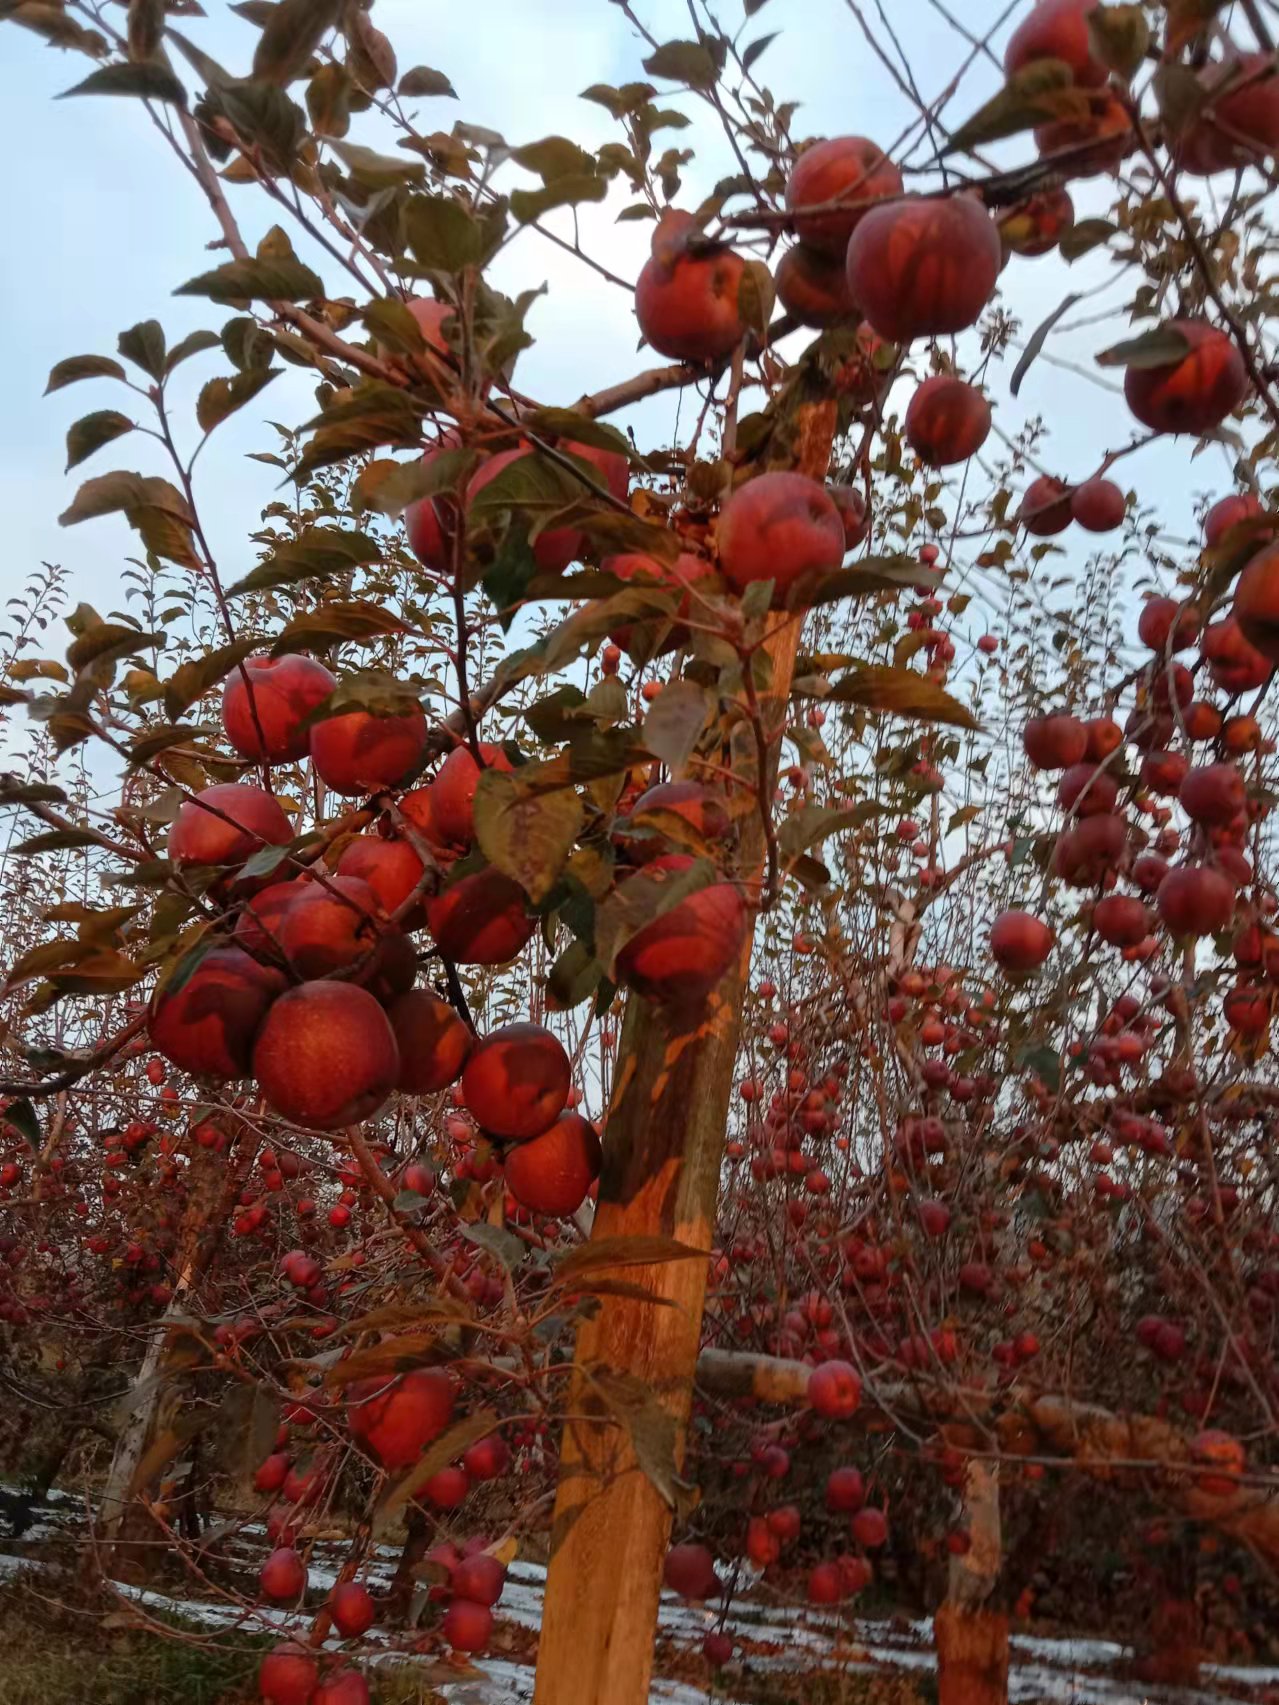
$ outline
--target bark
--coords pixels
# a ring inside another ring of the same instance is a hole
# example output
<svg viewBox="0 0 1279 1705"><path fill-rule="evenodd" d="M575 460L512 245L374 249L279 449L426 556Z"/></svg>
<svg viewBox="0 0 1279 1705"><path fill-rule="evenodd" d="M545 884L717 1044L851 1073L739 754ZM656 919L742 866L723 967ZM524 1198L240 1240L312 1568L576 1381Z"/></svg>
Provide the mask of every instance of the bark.
<svg viewBox="0 0 1279 1705"><path fill-rule="evenodd" d="M998 1465L974 1458L967 1464L964 1492L969 1551L951 1560L947 1598L936 1614L933 1630L938 1660L940 1705L1002 1705L1006 1702L1009 1656L1007 1616L989 1604L998 1580L1003 1555L998 1486Z"/></svg>
<svg viewBox="0 0 1279 1705"><path fill-rule="evenodd" d="M177 1403L177 1392L162 1376L175 1337L168 1316L181 1308L184 1299L198 1286L217 1253L256 1143L247 1139L247 1132L232 1160L225 1163L212 1151L198 1150L192 1167L200 1170L193 1182L177 1256L177 1276L167 1313L154 1323L130 1396L128 1412L117 1439L101 1501L102 1531L110 1547L104 1554L115 1562L124 1562L126 1541L139 1526L136 1477L153 1439L160 1434L165 1416Z"/></svg>
<svg viewBox="0 0 1279 1705"><path fill-rule="evenodd" d="M707 1270L705 1258L620 1267L616 1276L654 1299L607 1295L579 1332L564 1435L534 1705L647 1705L663 1561L669 1538L696 1371ZM751 948L749 934L738 963L723 980L696 1023L676 1030L638 996L628 998L591 1242L662 1235L709 1254L713 1237L720 1168ZM771 738L764 776L756 776L740 749L733 757L734 772L771 799L801 622L778 616L766 644L772 678L761 694L761 714ZM803 404L785 425L795 433L787 460L812 477L825 477L835 422L834 404ZM742 821L740 875L757 882L766 858L763 828L757 811Z"/></svg>

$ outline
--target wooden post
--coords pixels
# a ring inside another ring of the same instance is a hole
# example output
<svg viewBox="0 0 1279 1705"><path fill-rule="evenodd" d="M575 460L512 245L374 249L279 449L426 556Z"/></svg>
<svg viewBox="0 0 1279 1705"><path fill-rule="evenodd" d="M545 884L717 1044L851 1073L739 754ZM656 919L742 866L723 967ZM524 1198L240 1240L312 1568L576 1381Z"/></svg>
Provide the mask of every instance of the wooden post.
<svg viewBox="0 0 1279 1705"><path fill-rule="evenodd" d="M652 1393L663 1412L655 1452L682 1464L699 1345L708 1262L686 1258L647 1266L619 1266L618 1277L643 1288L653 1300L604 1295L596 1315L579 1329L564 1435L533 1705L647 1705L661 1580L673 1511L636 1455L635 1433L604 1399L594 1375L630 1381L629 1391ZM713 1239L721 1162L751 950L749 937L737 964L724 978L695 1027L675 1034L641 997L628 997L591 1241L663 1236L709 1252ZM765 775L749 779L771 799L802 622L778 615L765 644L773 672L760 706L771 741ZM817 480L826 477L835 422L835 404L815 401L798 409L790 464ZM756 812L742 821L740 874L757 882L766 857L762 825Z"/></svg>
<svg viewBox="0 0 1279 1705"><path fill-rule="evenodd" d="M1002 1547L997 1464L973 1458L966 1467L964 1500L968 1519L969 1551L951 1559L948 1596L935 1616L934 1637L938 1660L940 1705L1006 1705L1009 1657L1008 1617L989 1604L1001 1567Z"/></svg>

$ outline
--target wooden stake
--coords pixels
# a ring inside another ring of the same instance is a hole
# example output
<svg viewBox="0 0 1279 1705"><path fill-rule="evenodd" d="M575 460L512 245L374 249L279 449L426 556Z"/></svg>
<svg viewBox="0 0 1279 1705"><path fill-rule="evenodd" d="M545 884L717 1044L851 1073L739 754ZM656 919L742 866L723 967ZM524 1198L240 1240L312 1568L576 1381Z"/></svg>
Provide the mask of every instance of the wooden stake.
<svg viewBox="0 0 1279 1705"><path fill-rule="evenodd" d="M653 1300L604 1295L595 1316L579 1330L564 1437L533 1705L647 1705L662 1572L672 1521L669 1484L659 1491L647 1468L663 1480L662 1462L682 1466L704 1306L707 1261L686 1258L648 1266L620 1266L616 1277L643 1288ZM592 1241L665 1235L707 1253L712 1247L721 1162L751 951L749 938L738 963L715 991L695 1028L673 1034L656 1011L634 994L627 1001ZM771 738L765 775L750 779L771 798L802 622L779 615L765 645L772 672L760 709ZM835 404L816 401L797 410L791 462L802 472L825 479L835 423ZM765 853L762 824L755 812L742 821L740 872L746 882L759 882Z"/></svg>

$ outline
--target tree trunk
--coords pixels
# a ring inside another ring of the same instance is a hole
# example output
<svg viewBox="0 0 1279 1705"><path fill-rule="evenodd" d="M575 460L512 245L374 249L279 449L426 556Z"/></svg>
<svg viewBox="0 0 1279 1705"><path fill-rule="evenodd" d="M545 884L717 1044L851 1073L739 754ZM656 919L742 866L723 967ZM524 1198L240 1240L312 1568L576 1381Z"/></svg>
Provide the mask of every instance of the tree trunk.
<svg viewBox="0 0 1279 1705"><path fill-rule="evenodd" d="M115 1547L105 1555L121 1561L127 1523L137 1491L135 1480L153 1439L158 1433L164 1405L173 1401L172 1388L161 1378L173 1340L169 1318L201 1280L216 1254L256 1147L256 1140L245 1126L245 1139L224 1164L213 1151L198 1150L192 1167L201 1169L194 1181L177 1255L177 1276L166 1314L154 1323L130 1397L131 1406L117 1439L100 1506L102 1533Z"/></svg>
<svg viewBox="0 0 1279 1705"><path fill-rule="evenodd" d="M675 1478L682 1466L703 1310L708 1261L699 1257L619 1268L617 1277L648 1292L653 1302L604 1294L597 1313L579 1331L564 1434L536 1682L535 1705L647 1705L663 1563L670 1533ZM709 1253L713 1239L721 1161L751 949L749 936L738 962L713 994L696 1026L672 1032L654 1009L634 994L628 999L591 1241L664 1236ZM770 801L802 621L777 615L766 643L772 678L760 694L762 719L771 737L764 775L756 777L749 753L735 753L733 771ZM802 404L794 418L793 464L813 478L826 476L835 421L834 404ZM759 814L742 819L740 875L748 884L759 879L766 846ZM635 1449L642 1436L644 1467Z"/></svg>
<svg viewBox="0 0 1279 1705"><path fill-rule="evenodd" d="M998 1466L975 1458L966 1465L965 1499L970 1547L966 1553L951 1560L948 1596L935 1617L934 1636L938 1660L940 1705L1006 1705L1009 1661L1008 1617L989 1604L1000 1570L1002 1544L998 1491Z"/></svg>

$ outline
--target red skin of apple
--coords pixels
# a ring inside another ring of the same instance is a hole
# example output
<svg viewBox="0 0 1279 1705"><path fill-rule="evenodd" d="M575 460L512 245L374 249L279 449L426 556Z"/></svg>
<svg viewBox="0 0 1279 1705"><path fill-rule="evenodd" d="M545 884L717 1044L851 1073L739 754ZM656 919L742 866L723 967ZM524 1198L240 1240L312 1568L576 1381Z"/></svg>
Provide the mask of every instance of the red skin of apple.
<svg viewBox="0 0 1279 1705"><path fill-rule="evenodd" d="M1218 425L1242 403L1250 386L1243 356L1229 335L1202 321L1185 319L1166 322L1166 329L1180 333L1190 347L1183 357L1152 368L1128 368L1124 379L1125 398L1135 418L1153 431L1168 434L1192 433L1200 436Z"/></svg>
<svg viewBox="0 0 1279 1705"><path fill-rule="evenodd" d="M854 1516L850 1525L852 1534L859 1544L868 1549L878 1548L886 1542L888 1537L888 1523L881 1509L873 1507L866 1507Z"/></svg>
<svg viewBox="0 0 1279 1705"><path fill-rule="evenodd" d="M1233 916L1236 894L1233 884L1221 873L1208 867L1182 866L1170 870L1157 891L1156 904L1164 923L1173 935L1185 937L1215 934L1225 929Z"/></svg>
<svg viewBox="0 0 1279 1705"><path fill-rule="evenodd" d="M492 1612L486 1607L464 1598L454 1598L443 1616L441 1630L447 1643L456 1650L474 1653L485 1649L491 1639L493 1620Z"/></svg>
<svg viewBox="0 0 1279 1705"><path fill-rule="evenodd" d="M864 1481L861 1472L854 1467L846 1466L832 1471L826 1483L826 1508L835 1513L851 1513L861 1508L865 1497Z"/></svg>
<svg viewBox="0 0 1279 1705"><path fill-rule="evenodd" d="M258 1694L267 1705L311 1705L319 1676L319 1663L308 1648L288 1641L274 1648L262 1661L258 1674Z"/></svg>
<svg viewBox="0 0 1279 1705"><path fill-rule="evenodd" d="M473 803L482 772L468 746L457 746L445 759L431 784L430 795L431 817L436 834L453 846L469 848L474 836ZM479 748L485 767L509 773L513 767L502 746L481 742Z"/></svg>
<svg viewBox="0 0 1279 1705"><path fill-rule="evenodd" d="M349 843L340 856L336 869L339 876L359 879L367 884L379 908L389 917L416 891L424 873L422 861L407 841L363 834ZM411 917L420 909L415 907Z"/></svg>
<svg viewBox="0 0 1279 1705"><path fill-rule="evenodd" d="M1093 908L1093 925L1101 939L1113 946L1128 947L1144 940L1150 931L1152 920L1148 909L1137 899L1126 896L1110 895L1099 900Z"/></svg>
<svg viewBox="0 0 1279 1705"><path fill-rule="evenodd" d="M370 992L349 983L310 982L287 992L274 1003L256 1039L252 1065L260 1090L275 1111L295 1123L324 1131L359 1122L377 1110L391 1093L399 1077L400 1063L394 1033L384 1011Z"/></svg>
<svg viewBox="0 0 1279 1705"><path fill-rule="evenodd" d="M829 486L827 490L841 518L844 528L844 539L845 551L851 551L865 541L871 531L871 519L864 494L859 488L847 486Z"/></svg>
<svg viewBox="0 0 1279 1705"><path fill-rule="evenodd" d="M1112 173L1136 144L1130 114L1121 100L1108 89L1087 91L1087 112L1037 126L1032 134L1041 159L1067 154L1059 169L1078 179Z"/></svg>
<svg viewBox="0 0 1279 1705"><path fill-rule="evenodd" d="M1194 644L1199 635L1200 620L1198 610L1192 605L1182 605L1172 598L1157 597L1149 600L1143 605L1138 623L1138 636L1142 643L1157 653L1175 652L1186 649Z"/></svg>
<svg viewBox="0 0 1279 1705"><path fill-rule="evenodd" d="M1192 768L1182 781L1178 795L1181 806L1192 820L1212 826L1225 826L1240 816L1246 804L1246 790L1243 777L1234 764L1220 763Z"/></svg>
<svg viewBox="0 0 1279 1705"><path fill-rule="evenodd" d="M298 894L281 917L277 936L286 958L298 977L306 981L343 973L363 982L373 969L370 957L382 936L376 899L368 884L353 876L337 875L323 883L311 881L301 883Z"/></svg>
<svg viewBox="0 0 1279 1705"><path fill-rule="evenodd" d="M460 1466L447 1466L425 1481L422 1488L422 1497L437 1508L447 1510L459 1508L465 1501L470 1489L469 1478Z"/></svg>
<svg viewBox="0 0 1279 1705"><path fill-rule="evenodd" d="M1071 510L1074 521L1088 532L1107 533L1121 526L1126 516L1127 504L1125 494L1115 482L1101 477L1085 482L1075 488L1071 496Z"/></svg>
<svg viewBox="0 0 1279 1705"><path fill-rule="evenodd" d="M560 574L581 554L583 537L579 529L570 526L543 530L532 543L533 556L539 572L549 575ZM531 446L504 451L492 456L480 466L472 477L467 492L468 514L478 526L481 522L481 515L475 514L476 499L483 490L505 470L521 459L536 457L537 453Z"/></svg>
<svg viewBox="0 0 1279 1705"><path fill-rule="evenodd" d="M617 840L634 864L644 864L686 849L689 841L698 846L722 840L731 832L731 821L721 800L700 784L692 781L657 784L640 795L628 815L618 827ZM689 826L689 839L681 843L673 839L674 831L667 827L670 817L677 817Z"/></svg>
<svg viewBox="0 0 1279 1705"><path fill-rule="evenodd" d="M1234 494L1220 500L1209 509L1204 520L1205 547L1210 550L1233 542L1237 538L1250 537L1258 548L1274 540L1273 526L1262 524L1269 520L1269 511L1254 493ZM1240 530L1237 536L1234 529Z"/></svg>
<svg viewBox="0 0 1279 1705"><path fill-rule="evenodd" d="M462 1464L473 1482L482 1482L498 1478L505 1473L510 1464L510 1449L499 1435L492 1435L476 1442L463 1455Z"/></svg>
<svg viewBox="0 0 1279 1705"><path fill-rule="evenodd" d="M259 1579L262 1590L267 1596L279 1600L294 1600L304 1591L307 1581L307 1570L298 1552L288 1547L278 1549L270 1554L260 1572Z"/></svg>
<svg viewBox="0 0 1279 1705"><path fill-rule="evenodd" d="M850 291L842 254L836 257L803 243L797 243L784 254L777 266L774 278L778 299L786 313L803 325L816 329L822 329L860 318L860 311Z"/></svg>
<svg viewBox="0 0 1279 1705"><path fill-rule="evenodd" d="M444 328L447 321L457 318L452 305L427 297L417 297L409 300L405 305L421 329L426 344L437 354L447 356L452 352Z"/></svg>
<svg viewBox="0 0 1279 1705"><path fill-rule="evenodd" d="M274 883L251 896L242 908L233 932L234 944L256 958L272 964L283 964L284 958L280 944L280 929L283 916L308 885L303 878Z"/></svg>
<svg viewBox="0 0 1279 1705"><path fill-rule="evenodd" d="M417 1461L427 1445L444 1432L451 1421L456 1397L455 1384L447 1372L439 1368L415 1369L394 1380L379 1376L352 1384L348 1389L347 1422L353 1438L375 1456L385 1470L394 1471Z"/></svg>
<svg viewBox="0 0 1279 1705"><path fill-rule="evenodd" d="M505 1185L518 1202L530 1211L555 1218L572 1214L581 1206L601 1169L602 1153L598 1136L590 1122L573 1112L563 1114L549 1129L512 1149L505 1158Z"/></svg>
<svg viewBox="0 0 1279 1705"><path fill-rule="evenodd" d="M665 1587L686 1599L696 1601L718 1597L721 1587L714 1566L714 1557L708 1547L697 1543L686 1543L672 1547L668 1552L664 1566L663 1578Z"/></svg>
<svg viewBox="0 0 1279 1705"><path fill-rule="evenodd" d="M991 952L1003 969L1018 972L1032 971L1042 965L1050 954L1053 944L1053 933L1042 920L1022 911L1006 911L997 918L991 932Z"/></svg>
<svg viewBox="0 0 1279 1705"><path fill-rule="evenodd" d="M907 409L904 424L905 438L922 462L931 467L943 467L966 461L982 447L991 429L992 413L990 404L977 388L953 377L936 375L925 380L916 390Z"/></svg>
<svg viewBox="0 0 1279 1705"><path fill-rule="evenodd" d="M258 787L243 782L209 786L181 805L168 837L168 856L177 865L229 865L243 863L267 845L286 845L294 838L292 827L275 797Z"/></svg>
<svg viewBox="0 0 1279 1705"><path fill-rule="evenodd" d="M472 1033L447 1001L424 989L412 989L398 998L387 1011L399 1050L401 1069L398 1087L404 1093L419 1095L433 1093L456 1082L476 1042Z"/></svg>
<svg viewBox="0 0 1279 1705"><path fill-rule="evenodd" d="M1021 523L1027 532L1039 537L1053 536L1065 530L1073 519L1071 494L1064 482L1052 476L1039 476L1027 487L1020 510Z"/></svg>
<svg viewBox="0 0 1279 1705"><path fill-rule="evenodd" d="M505 965L513 960L532 937L538 921L527 912L527 896L515 881L494 869L487 868L454 881L426 904L428 929L443 955L458 964Z"/></svg>
<svg viewBox="0 0 1279 1705"><path fill-rule="evenodd" d="M1247 985L1242 985L1228 991L1223 1002L1223 1012L1229 1026L1238 1033L1251 1036L1261 1035L1269 1029L1271 1014L1272 998L1269 993Z"/></svg>
<svg viewBox="0 0 1279 1705"><path fill-rule="evenodd" d="M1200 647L1201 655L1207 664L1212 680L1225 691L1233 695L1261 687L1269 680L1273 667L1270 660L1248 641L1235 617L1231 616L1211 624L1205 631Z"/></svg>
<svg viewBox="0 0 1279 1705"><path fill-rule="evenodd" d="M691 221L688 215L667 216L653 234L653 253L640 273L635 292L635 311L642 335L656 352L674 360L708 364L726 358L747 332L740 308L740 291L746 263L735 252L721 245L700 245L696 253L686 248Z"/></svg>
<svg viewBox="0 0 1279 1705"><path fill-rule="evenodd" d="M860 221L849 242L846 263L849 288L874 332L894 343L959 331L974 325L994 292L1004 254L997 228L979 202L961 195L948 198L908 198L872 209Z"/></svg>
<svg viewBox="0 0 1279 1705"><path fill-rule="evenodd" d="M1251 558L1236 584L1232 606L1232 615L1246 641L1271 663L1279 662L1279 546L1269 545Z"/></svg>
<svg viewBox="0 0 1279 1705"><path fill-rule="evenodd" d="M740 487L725 504L719 521L717 539L721 570L732 589L741 595L753 582L774 580L773 604L780 607L794 587L840 567L844 553L844 527L838 511L823 485L796 473L777 472L760 475Z"/></svg>
<svg viewBox="0 0 1279 1705"><path fill-rule="evenodd" d="M357 710L327 719L313 726L311 733L311 756L317 772L330 790L345 796L356 796L399 785L420 766L427 744L427 724L420 705L409 712L388 717Z"/></svg>
<svg viewBox="0 0 1279 1705"><path fill-rule="evenodd" d="M273 1001L287 989L284 973L260 963L235 946L209 951L177 993L159 991L152 1005L147 1029L153 1046L171 1062L191 1074L228 1080L248 1075L254 1039Z"/></svg>
<svg viewBox="0 0 1279 1705"><path fill-rule="evenodd" d="M305 758L309 749L308 715L336 688L336 678L320 662L299 653L276 658L249 658L227 678L222 697L222 723L229 743L243 756L257 761L290 762Z"/></svg>
<svg viewBox="0 0 1279 1705"><path fill-rule="evenodd" d="M807 1402L816 1413L827 1419L846 1419L855 1414L860 1405L862 1389L861 1377L849 1363L837 1359L818 1364L811 1372L807 1385Z"/></svg>
<svg viewBox="0 0 1279 1705"><path fill-rule="evenodd" d="M499 1028L481 1040L466 1063L462 1078L464 1103L483 1129L496 1136L516 1141L529 1139L547 1131L566 1106L571 1077L570 1059L556 1037L540 1025L521 1022Z"/></svg>
<svg viewBox="0 0 1279 1705"><path fill-rule="evenodd" d="M583 444L569 440L561 440L557 446L560 451L590 464L605 487L614 498L625 502L629 493L630 466L628 457L625 453L600 446Z"/></svg>
<svg viewBox="0 0 1279 1705"><path fill-rule="evenodd" d="M1058 59L1070 66L1076 84L1085 87L1099 87L1107 81L1107 66L1094 56L1087 22L1088 14L1095 9L1098 0L1038 0L1011 36L1005 49L1004 66L1010 76L1037 60Z"/></svg>
<svg viewBox="0 0 1279 1705"><path fill-rule="evenodd" d="M322 1680L313 1697L312 1705L369 1705L370 1697L368 1685L361 1673L353 1668L345 1667L332 1673Z"/></svg>
<svg viewBox="0 0 1279 1705"><path fill-rule="evenodd" d="M788 179L785 199L799 241L842 260L850 237L867 208L850 205L821 212L804 211L832 202L865 203L901 196L904 186L900 171L877 144L863 137L849 136L821 141L802 152Z"/></svg>
<svg viewBox="0 0 1279 1705"><path fill-rule="evenodd" d="M1267 52L1235 55L1227 65L1213 64L1200 73L1200 81L1210 93L1205 109L1175 146L1175 159L1183 171L1204 176L1236 167L1265 162L1279 146L1279 83L1274 74L1273 56Z"/></svg>
<svg viewBox="0 0 1279 1705"><path fill-rule="evenodd" d="M1023 734L1024 749L1031 764L1039 770L1064 770L1080 762L1087 752L1088 734L1086 726L1076 717L1064 714L1029 719Z"/></svg>
<svg viewBox="0 0 1279 1705"><path fill-rule="evenodd" d="M455 1596L488 1607L494 1606L499 1600L505 1583L506 1569L496 1556L481 1552L463 1558L454 1572L450 1583Z"/></svg>
<svg viewBox="0 0 1279 1705"><path fill-rule="evenodd" d="M639 930L617 954L616 967L619 981L653 1001L674 1010L694 1009L706 999L739 956L748 925L746 910L737 889L731 883L716 883L690 894ZM657 859L629 881L674 880L695 862L688 856L674 855Z"/></svg>
<svg viewBox="0 0 1279 1705"><path fill-rule="evenodd" d="M714 573L710 562L690 552L682 552L671 566L642 553L624 553L604 558L601 570L623 581L649 582L664 588L688 587ZM636 649L637 635L645 656L660 655L687 642L690 632L673 616L688 616L692 606L692 596L688 593L678 602L672 616L656 612L646 619L642 616L611 629L609 638L628 653Z"/></svg>
<svg viewBox="0 0 1279 1705"><path fill-rule="evenodd" d="M1025 258L1033 258L1050 252L1057 247L1063 234L1075 224L1075 209L1069 193L1063 188L1035 193L997 216L997 223L1002 243L1007 250Z"/></svg>
<svg viewBox="0 0 1279 1705"><path fill-rule="evenodd" d="M808 1602L815 1605L831 1605L841 1602L846 1595L841 1571L835 1563L824 1562L816 1565L809 1572L806 1589Z"/></svg>
<svg viewBox="0 0 1279 1705"><path fill-rule="evenodd" d="M1063 774L1058 790L1057 799L1063 810L1072 811L1080 817L1112 812L1118 797L1118 782L1109 771L1085 762L1071 767Z"/></svg>
<svg viewBox="0 0 1279 1705"><path fill-rule="evenodd" d="M454 523L456 516L456 499L450 495L420 498L405 510L404 518L408 543L423 565L436 574L447 575L453 570ZM440 440L425 451L421 459L423 469L429 468L444 452L459 448L458 435L450 429L442 435ZM442 305L431 303L433 309Z"/></svg>

